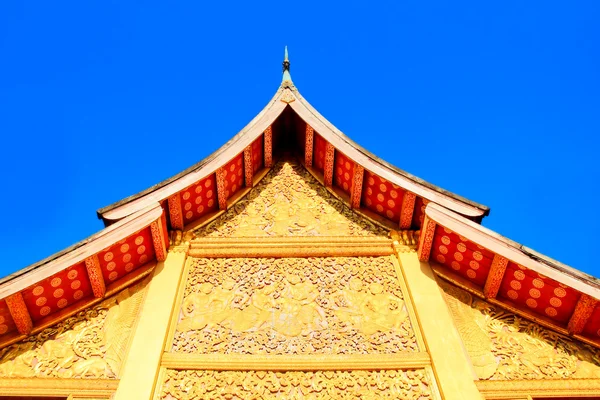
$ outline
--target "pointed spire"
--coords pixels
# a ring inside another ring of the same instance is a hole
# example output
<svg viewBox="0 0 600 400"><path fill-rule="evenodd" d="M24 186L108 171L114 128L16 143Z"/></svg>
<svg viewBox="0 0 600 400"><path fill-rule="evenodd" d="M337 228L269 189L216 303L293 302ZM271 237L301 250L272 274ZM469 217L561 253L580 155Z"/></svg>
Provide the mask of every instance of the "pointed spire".
<svg viewBox="0 0 600 400"><path fill-rule="evenodd" d="M288 50L286 45L285 47L284 54L283 69L282 86L290 86L292 83L292 81L290 73L290 63L288 57Z"/></svg>

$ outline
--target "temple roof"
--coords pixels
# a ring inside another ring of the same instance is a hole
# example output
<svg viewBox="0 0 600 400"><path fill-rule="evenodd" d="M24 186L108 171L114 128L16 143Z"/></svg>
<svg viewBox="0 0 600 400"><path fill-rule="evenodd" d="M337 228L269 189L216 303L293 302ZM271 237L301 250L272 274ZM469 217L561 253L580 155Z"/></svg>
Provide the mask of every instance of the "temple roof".
<svg viewBox="0 0 600 400"><path fill-rule="evenodd" d="M418 255L422 261L429 261L438 276L525 317L591 344L600 347L600 286L598 280L533 251L481 226L482 218L489 214L489 208L424 181L382 160L356 144L322 116L302 96L292 81L287 47L283 63L282 82L274 96L257 116L226 144L205 159L167 180L97 211L107 227L98 233L50 257L0 280L0 347L32 334L97 302L149 274L157 263L165 259L169 243L168 231L193 231L222 216L249 193L274 168L277 160L294 158L328 192L339 200L351 212L390 233L392 239L399 239L401 232L410 231L419 236Z"/></svg>

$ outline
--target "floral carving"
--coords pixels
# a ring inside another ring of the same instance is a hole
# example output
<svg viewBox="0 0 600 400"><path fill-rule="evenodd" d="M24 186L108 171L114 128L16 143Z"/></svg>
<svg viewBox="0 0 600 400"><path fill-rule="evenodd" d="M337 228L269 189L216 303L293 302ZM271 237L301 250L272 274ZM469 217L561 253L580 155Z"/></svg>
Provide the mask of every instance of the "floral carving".
<svg viewBox="0 0 600 400"><path fill-rule="evenodd" d="M127 289L94 307L90 308L64 320L52 327L46 329L17 343L4 348L0 352L0 377L22 378L43 377L66 378L117 378L131 331L143 297L143 283Z"/></svg>
<svg viewBox="0 0 600 400"><path fill-rule="evenodd" d="M390 257L331 257L327 258L288 258L272 259L250 258L216 259L195 259L190 270L172 351L189 353L288 354L344 354L393 353L405 351L418 351L415 336L407 314L395 269Z"/></svg>
<svg viewBox="0 0 600 400"><path fill-rule="evenodd" d="M568 337L546 329L536 323L525 320L518 316L480 299L474 297L467 292L445 282L440 282L457 328L479 379L506 380L531 379L600 378L600 351Z"/></svg>
<svg viewBox="0 0 600 400"><path fill-rule="evenodd" d="M313 236L317 235L328 236L389 236L386 230L357 215L342 202L334 197L307 171L295 161L278 162L266 177L250 191L246 197L236 203L224 214L211 223L194 231L197 237L215 236L222 237L292 236Z"/></svg>
<svg viewBox="0 0 600 400"><path fill-rule="evenodd" d="M430 381L425 370L414 370L352 371L318 371L314 372L292 371L283 372L257 371L167 370L159 399L167 400L200 398L207 399L279 399L283 398L292 399L371 399L375 398L421 400L433 398Z"/></svg>

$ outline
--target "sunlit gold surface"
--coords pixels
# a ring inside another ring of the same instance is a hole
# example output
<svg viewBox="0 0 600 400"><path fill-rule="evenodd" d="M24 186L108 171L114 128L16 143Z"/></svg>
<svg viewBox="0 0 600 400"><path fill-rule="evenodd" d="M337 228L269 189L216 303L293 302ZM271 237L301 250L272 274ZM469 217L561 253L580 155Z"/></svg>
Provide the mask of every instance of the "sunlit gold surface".
<svg viewBox="0 0 600 400"><path fill-rule="evenodd" d="M286 258L276 259L254 258L218 259L195 259L190 269L175 335L172 351L191 353L293 354L312 354L316 353L341 354L393 353L418 350L414 332L407 315L407 311L391 257L328 257L324 258Z"/></svg>
<svg viewBox="0 0 600 400"><path fill-rule="evenodd" d="M356 371L328 371L306 372L295 371L283 372L261 371L236 371L166 370L165 381L160 394L160 400L189 399L192 392L197 398L210 399L283 399L377 399L382 398L423 400L432 398L431 383L424 369L416 370Z"/></svg>
<svg viewBox="0 0 600 400"><path fill-rule="evenodd" d="M266 177L241 200L224 214L206 226L195 230L196 236L239 237L274 236L350 236L388 236L387 231L360 217L349 209L342 201L334 197L309 173L295 161L283 161L276 164Z"/></svg>
<svg viewBox="0 0 600 400"><path fill-rule="evenodd" d="M95 306L66 319L60 323L22 341L2 349L0 363L0 377L16 377L20 378L39 377L72 378L117 378L128 342L143 296L144 282L127 289Z"/></svg>
<svg viewBox="0 0 600 400"><path fill-rule="evenodd" d="M584 378L600 378L600 351L533 323L478 298L463 290L444 281L440 281L455 323L471 359L479 378L497 380Z"/></svg>

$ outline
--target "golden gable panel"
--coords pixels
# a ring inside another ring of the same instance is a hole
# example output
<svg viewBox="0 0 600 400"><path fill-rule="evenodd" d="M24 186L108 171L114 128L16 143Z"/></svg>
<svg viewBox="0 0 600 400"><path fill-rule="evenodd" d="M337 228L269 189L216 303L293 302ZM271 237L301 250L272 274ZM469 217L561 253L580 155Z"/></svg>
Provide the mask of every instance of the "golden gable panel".
<svg viewBox="0 0 600 400"><path fill-rule="evenodd" d="M206 226L199 228L194 232L197 237L248 237L271 236L379 236L388 237L387 231L354 213L343 202L332 195L305 169L297 161L290 160L278 162L262 181L243 198L217 219Z"/></svg>
<svg viewBox="0 0 600 400"><path fill-rule="evenodd" d="M319 371L313 372L291 371L283 372L261 371L167 370L165 376L159 398L166 400L195 398L212 399L255 399L301 399L305 398L316 399L367 399L380 398L422 400L434 398L432 391L432 383L425 369L411 370L351 371Z"/></svg>
<svg viewBox="0 0 600 400"><path fill-rule="evenodd" d="M469 293L441 279L439 282L455 323L479 379L501 380L585 378L600 378L600 351L561 334L554 332L473 296Z"/></svg>
<svg viewBox="0 0 600 400"><path fill-rule="evenodd" d="M391 256L381 257L266 258L193 259L187 279L171 352L210 354L359 354L414 352L419 350L404 300L397 272Z"/></svg>
<svg viewBox="0 0 600 400"><path fill-rule="evenodd" d="M121 366L125 358L130 336L133 330L136 318L140 311L147 279L124 290L95 306L91 307L63 320L57 324L8 347L3 348L0 352L0 377L21 378L74 378L111 379L118 378Z"/></svg>

